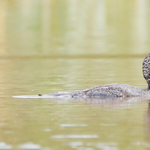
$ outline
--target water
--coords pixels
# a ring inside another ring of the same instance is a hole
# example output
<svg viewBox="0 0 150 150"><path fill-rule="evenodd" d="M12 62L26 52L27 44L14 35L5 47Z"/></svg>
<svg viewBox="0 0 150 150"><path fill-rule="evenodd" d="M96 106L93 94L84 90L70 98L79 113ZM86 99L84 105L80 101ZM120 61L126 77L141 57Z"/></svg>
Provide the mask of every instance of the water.
<svg viewBox="0 0 150 150"><path fill-rule="evenodd" d="M12 96L17 95L29 95L46 94L61 91L70 91L84 89L100 85L114 83L124 83L143 88L147 86L142 74L142 61L149 52L150 42L149 29L149 22L150 14L149 1L145 0L130 1L118 0L120 1L88 0L84 1L74 0L55 1L51 0L1 0L0 3L0 99L0 149L30 149L53 150L68 150L72 149L81 150L130 150L134 149L138 150L145 149L150 147L150 105L148 100L130 99L107 101L82 101L78 100L74 101L43 99L13 99Z"/></svg>

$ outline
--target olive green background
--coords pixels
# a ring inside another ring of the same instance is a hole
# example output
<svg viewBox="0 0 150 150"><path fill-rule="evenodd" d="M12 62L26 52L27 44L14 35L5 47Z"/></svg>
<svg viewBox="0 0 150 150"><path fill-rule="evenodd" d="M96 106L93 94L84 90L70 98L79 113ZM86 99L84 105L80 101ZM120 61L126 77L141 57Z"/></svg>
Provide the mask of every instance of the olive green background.
<svg viewBox="0 0 150 150"><path fill-rule="evenodd" d="M12 95L29 95L46 94L61 91L69 91L78 90L100 85L114 83L123 83L145 88L147 86L142 74L142 61L149 52L150 44L150 2L146 0L57 0L0 0L0 100L0 149L27 149L58 150L68 150L72 149L83 150L127 150L137 149L135 150L149 149L150 145L150 119L148 101L141 101L138 99L130 99L122 101L113 101L105 103L104 101L74 101L42 99L13 99Z"/></svg>

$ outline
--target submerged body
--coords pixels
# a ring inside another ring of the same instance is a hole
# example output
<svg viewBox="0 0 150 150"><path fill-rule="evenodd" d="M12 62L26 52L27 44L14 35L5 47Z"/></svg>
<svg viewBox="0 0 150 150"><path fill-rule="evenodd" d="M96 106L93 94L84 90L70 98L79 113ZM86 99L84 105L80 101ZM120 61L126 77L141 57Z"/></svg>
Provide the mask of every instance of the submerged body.
<svg viewBox="0 0 150 150"><path fill-rule="evenodd" d="M64 99L68 98L66 99L86 98L108 98L131 97L139 97L150 98L150 52L146 57L143 62L143 75L146 81L147 81L148 87L147 89L140 88L124 84L111 84L99 86L91 88L85 90L81 90L70 92L57 92L57 93L41 95L42 94L36 95L18 96L12 96L15 98L48 98L57 99L59 98Z"/></svg>
<svg viewBox="0 0 150 150"><path fill-rule="evenodd" d="M86 98L105 98L109 98L132 97L142 97L149 98L150 96L150 91L146 89L136 87L125 84L119 84L115 83L117 84L111 84L99 86L91 88L85 90L81 90L70 92L59 92L50 94L40 95L42 94L37 95L33 95L19 96L14 96L14 98L43 98L60 99L69 99Z"/></svg>

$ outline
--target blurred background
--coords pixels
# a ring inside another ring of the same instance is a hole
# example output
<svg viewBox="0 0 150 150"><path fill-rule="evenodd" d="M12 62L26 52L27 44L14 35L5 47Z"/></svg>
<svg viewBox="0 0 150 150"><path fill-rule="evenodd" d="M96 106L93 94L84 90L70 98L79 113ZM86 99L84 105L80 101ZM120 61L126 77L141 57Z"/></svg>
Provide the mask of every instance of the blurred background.
<svg viewBox="0 0 150 150"><path fill-rule="evenodd" d="M114 83L123 83L144 88L148 87L142 75L142 61L150 51L150 0L51 0L0 0L0 149L18 149L67 150L71 149L84 150L94 150L101 149L105 150L134 149L150 148L150 125L148 121L150 116L147 112L147 102L127 103L108 104L98 105L91 102L71 102L42 99L25 99L13 99L12 96L17 95L29 95L46 94L61 91L70 91L84 89L100 85ZM145 120L143 116L147 116Z"/></svg>
<svg viewBox="0 0 150 150"><path fill-rule="evenodd" d="M96 56L107 55L135 55L146 54L149 52L150 30L149 26L150 24L150 17L149 0L133 0L129 1L119 0L112 1L108 0L87 0L85 1L73 0L6 0L0 0L0 50L1 56L52 56L62 56L83 55L88 56L92 55Z"/></svg>

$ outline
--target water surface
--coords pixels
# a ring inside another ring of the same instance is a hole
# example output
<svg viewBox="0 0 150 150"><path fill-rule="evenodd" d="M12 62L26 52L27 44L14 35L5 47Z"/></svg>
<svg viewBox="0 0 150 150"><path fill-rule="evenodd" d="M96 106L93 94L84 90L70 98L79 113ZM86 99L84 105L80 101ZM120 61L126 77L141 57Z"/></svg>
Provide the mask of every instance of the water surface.
<svg viewBox="0 0 150 150"><path fill-rule="evenodd" d="M149 1L145 0L130 1L120 0L115 2L100 0L88 0L84 1L74 0L11 0L0 0L0 86L0 149L30 149L53 150L69 150L73 149L80 150L126 150L134 149L138 150L145 149L150 147L150 111L149 100L130 99L106 101L102 100L92 101L82 101L78 100L74 101L43 99L13 99L12 96L17 95L29 95L46 94L61 91L70 91L84 89L100 85L114 83L122 83L144 88L147 86L142 74L142 62L144 58L149 52L150 42L149 29L149 22L150 14Z"/></svg>

